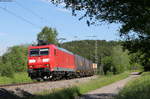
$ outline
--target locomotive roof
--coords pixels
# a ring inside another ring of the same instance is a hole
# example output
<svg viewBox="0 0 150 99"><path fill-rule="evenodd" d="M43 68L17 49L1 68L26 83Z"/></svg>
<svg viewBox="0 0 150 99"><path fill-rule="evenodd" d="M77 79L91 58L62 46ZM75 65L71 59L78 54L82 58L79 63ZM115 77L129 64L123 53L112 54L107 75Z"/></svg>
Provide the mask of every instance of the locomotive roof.
<svg viewBox="0 0 150 99"><path fill-rule="evenodd" d="M63 48L57 47L58 49L68 53L74 55L73 53Z"/></svg>
<svg viewBox="0 0 150 99"><path fill-rule="evenodd" d="M60 50L68 53L74 55L73 53L63 48L61 48L53 44L48 44L50 45L43 45L33 46L29 46L33 48L38 48L43 47L41 48L45 47L54 46Z"/></svg>

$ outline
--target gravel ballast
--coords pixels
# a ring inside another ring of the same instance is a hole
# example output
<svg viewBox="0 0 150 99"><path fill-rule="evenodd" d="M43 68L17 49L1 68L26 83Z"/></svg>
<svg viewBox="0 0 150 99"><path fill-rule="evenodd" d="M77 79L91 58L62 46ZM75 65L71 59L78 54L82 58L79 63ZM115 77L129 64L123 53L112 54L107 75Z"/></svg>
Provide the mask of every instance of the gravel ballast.
<svg viewBox="0 0 150 99"><path fill-rule="evenodd" d="M79 78L66 80L54 81L50 82L52 81L42 83L38 83L26 85L20 85L16 86L2 87L0 89L0 98L2 98L2 97L7 95L7 97L11 96L15 96L15 97L19 96L20 97L24 97L34 95L34 93L38 93L43 91L55 89L60 88L65 88L75 85L87 82L88 81L95 79L98 76L93 76L89 77ZM6 97L5 99L7 99ZM8 99L10 99L9 97Z"/></svg>

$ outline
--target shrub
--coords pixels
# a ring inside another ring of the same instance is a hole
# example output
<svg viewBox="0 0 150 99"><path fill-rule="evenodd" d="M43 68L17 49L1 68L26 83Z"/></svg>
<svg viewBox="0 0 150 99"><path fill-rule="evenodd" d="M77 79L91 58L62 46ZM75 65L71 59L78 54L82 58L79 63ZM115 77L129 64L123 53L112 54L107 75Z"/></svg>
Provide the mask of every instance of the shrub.
<svg viewBox="0 0 150 99"><path fill-rule="evenodd" d="M1 62L0 66L1 64L0 69L0 75L2 76L13 77L14 72L12 67L10 63L2 64Z"/></svg>
<svg viewBox="0 0 150 99"><path fill-rule="evenodd" d="M149 99L150 97L150 75L146 74L147 75L142 76L139 78L133 81L131 81L128 85L127 84L123 90L121 90L121 91L117 97L115 98L118 99Z"/></svg>

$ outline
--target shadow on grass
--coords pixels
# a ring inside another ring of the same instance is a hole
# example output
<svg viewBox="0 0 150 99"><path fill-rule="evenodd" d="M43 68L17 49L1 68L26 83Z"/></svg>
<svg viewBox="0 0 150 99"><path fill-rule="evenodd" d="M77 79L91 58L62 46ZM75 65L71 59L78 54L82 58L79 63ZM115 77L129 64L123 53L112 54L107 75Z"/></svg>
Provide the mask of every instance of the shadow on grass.
<svg viewBox="0 0 150 99"><path fill-rule="evenodd" d="M0 88L0 99L75 99L76 97L81 95L78 88L77 87L73 87L71 88L67 88L60 90L54 90L51 92L46 92L41 95L33 95L25 91L18 88L13 91L7 90L3 88Z"/></svg>
<svg viewBox="0 0 150 99"><path fill-rule="evenodd" d="M0 99L21 99L26 98L30 96L30 97L33 96L33 95L25 91L18 88L14 91L7 90L3 88L0 88Z"/></svg>
<svg viewBox="0 0 150 99"><path fill-rule="evenodd" d="M74 99L78 96L81 95L78 88L77 87L73 87L71 88L67 88L57 91L53 91L53 92L40 95L32 96L33 97L28 97L28 99Z"/></svg>
<svg viewBox="0 0 150 99"><path fill-rule="evenodd" d="M99 94L86 94L81 96L80 99L113 99L116 95L117 94L107 93L103 93Z"/></svg>

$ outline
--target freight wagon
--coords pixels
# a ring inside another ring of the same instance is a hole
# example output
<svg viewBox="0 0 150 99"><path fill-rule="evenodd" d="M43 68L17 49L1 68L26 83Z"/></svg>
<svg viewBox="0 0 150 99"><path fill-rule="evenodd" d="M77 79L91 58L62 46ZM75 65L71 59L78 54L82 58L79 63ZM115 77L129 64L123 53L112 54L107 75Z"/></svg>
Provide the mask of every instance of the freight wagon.
<svg viewBox="0 0 150 99"><path fill-rule="evenodd" d="M94 73L92 62L78 55L73 54L73 53L66 50L62 48L57 47L56 45L50 44L51 45L33 46L29 46L28 51L28 74L31 78L32 79L41 80L39 79L48 80L50 79L55 80L64 78L68 79L77 77L92 76Z"/></svg>

